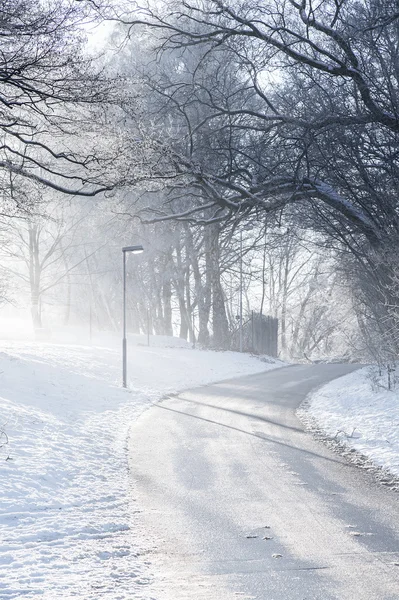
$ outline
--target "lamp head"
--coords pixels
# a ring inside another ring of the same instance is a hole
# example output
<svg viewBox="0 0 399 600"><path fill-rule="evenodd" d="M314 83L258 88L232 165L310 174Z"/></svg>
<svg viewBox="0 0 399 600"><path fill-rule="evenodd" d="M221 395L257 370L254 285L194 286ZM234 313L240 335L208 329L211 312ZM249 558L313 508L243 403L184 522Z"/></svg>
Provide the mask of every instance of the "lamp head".
<svg viewBox="0 0 399 600"><path fill-rule="evenodd" d="M122 250L123 253L130 252L131 252L134 254L139 254L143 252L144 250L143 246L141 245L134 245L136 246L131 246L123 247Z"/></svg>

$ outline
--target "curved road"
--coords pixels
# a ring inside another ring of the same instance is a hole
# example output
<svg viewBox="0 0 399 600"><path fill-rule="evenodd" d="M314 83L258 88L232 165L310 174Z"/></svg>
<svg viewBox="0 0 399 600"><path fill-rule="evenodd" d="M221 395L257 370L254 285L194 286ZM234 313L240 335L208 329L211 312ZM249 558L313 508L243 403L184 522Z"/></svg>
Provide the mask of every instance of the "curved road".
<svg viewBox="0 0 399 600"><path fill-rule="evenodd" d="M137 503L142 512L142 526L153 546L149 559L155 577L150 596L156 600L230 600L239 598L265 600L399 600L399 506L397 494L374 482L371 475L349 464L306 433L293 412L312 389L353 369L350 365L290 366L289 367L196 389L166 400L147 411L133 427L130 443L130 463Z"/></svg>

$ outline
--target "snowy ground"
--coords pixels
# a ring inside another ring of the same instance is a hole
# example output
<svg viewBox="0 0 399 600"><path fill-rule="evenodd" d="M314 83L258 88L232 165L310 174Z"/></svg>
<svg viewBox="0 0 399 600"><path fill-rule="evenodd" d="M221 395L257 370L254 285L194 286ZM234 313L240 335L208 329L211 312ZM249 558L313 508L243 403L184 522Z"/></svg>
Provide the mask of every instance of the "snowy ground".
<svg viewBox="0 0 399 600"><path fill-rule="evenodd" d="M48 600L89 599L136 600L149 598L146 588L150 571L135 541L135 528L139 526L139 517L134 506L134 490L129 490L126 454L126 443L129 425L145 408L165 394L217 380L261 371L278 366L247 355L201 351L175 347L130 347L129 352L129 392L120 388L121 369L119 348L15 342L0 342L0 431L0 471L1 485L0 508L0 599L37 598Z"/></svg>
<svg viewBox="0 0 399 600"><path fill-rule="evenodd" d="M333 381L316 391L309 399L308 403L309 409L307 413L315 420L317 424L328 436L356 450L370 459L375 465L388 469L394 476L399 476L399 388L390 392L387 388L387 375L385 371L380 378L376 367L366 367ZM304 416L303 411L299 411L299 416Z"/></svg>

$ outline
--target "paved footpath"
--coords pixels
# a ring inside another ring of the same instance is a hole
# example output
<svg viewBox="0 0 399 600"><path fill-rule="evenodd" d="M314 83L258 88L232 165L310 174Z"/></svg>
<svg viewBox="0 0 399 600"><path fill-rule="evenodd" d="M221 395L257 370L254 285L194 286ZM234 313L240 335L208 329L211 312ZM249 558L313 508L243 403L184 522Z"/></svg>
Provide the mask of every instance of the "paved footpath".
<svg viewBox="0 0 399 600"><path fill-rule="evenodd" d="M349 464L311 436L295 416L295 409L312 389L354 369L349 365L298 365L203 387L166 400L144 413L132 428L130 443L130 463L135 495L153 549L145 559L150 562L155 581L150 590L153 600L230 600L239 598L265 600L399 600L399 495L376 483L370 474Z"/></svg>

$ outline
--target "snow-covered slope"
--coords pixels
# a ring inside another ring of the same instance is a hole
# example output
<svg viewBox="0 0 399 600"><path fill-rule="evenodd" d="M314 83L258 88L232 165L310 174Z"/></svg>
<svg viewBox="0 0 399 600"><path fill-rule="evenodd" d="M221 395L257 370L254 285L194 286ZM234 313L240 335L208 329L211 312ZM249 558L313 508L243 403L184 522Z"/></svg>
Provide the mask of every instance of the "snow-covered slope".
<svg viewBox="0 0 399 600"><path fill-rule="evenodd" d="M313 417L320 428L330 437L353 448L373 461L375 465L389 470L393 474L399 477L399 390L390 391L382 386L387 385L386 374L380 378L375 367L366 367L331 382L316 391L309 399L309 414Z"/></svg>
<svg viewBox="0 0 399 600"><path fill-rule="evenodd" d="M147 573L144 559L139 557L133 532L140 520L134 509L134 494L130 492L125 448L129 425L145 408L164 394L222 379L261 371L278 366L247 355L229 352L211 352L179 348L129 347L129 391L120 388L121 364L119 348L91 347L32 343L2 342L0 346L0 431L0 471L1 485L0 508L0 599L41 598L48 600L101 598L116 600L147 598L145 588Z"/></svg>

